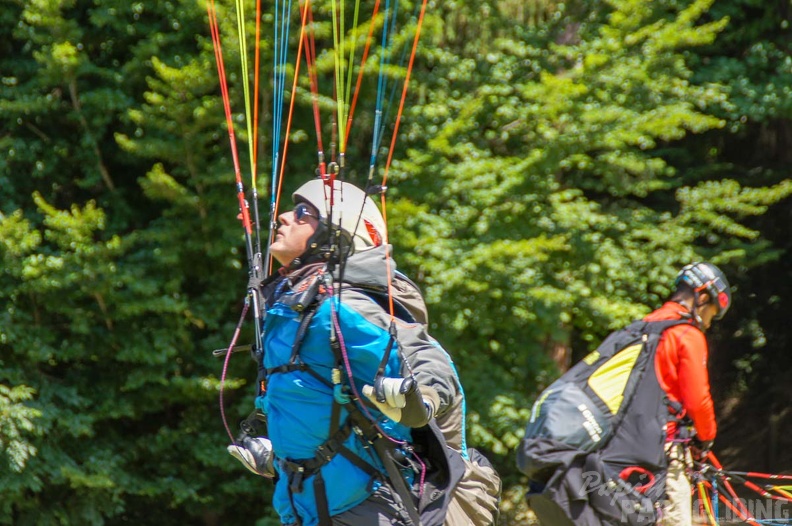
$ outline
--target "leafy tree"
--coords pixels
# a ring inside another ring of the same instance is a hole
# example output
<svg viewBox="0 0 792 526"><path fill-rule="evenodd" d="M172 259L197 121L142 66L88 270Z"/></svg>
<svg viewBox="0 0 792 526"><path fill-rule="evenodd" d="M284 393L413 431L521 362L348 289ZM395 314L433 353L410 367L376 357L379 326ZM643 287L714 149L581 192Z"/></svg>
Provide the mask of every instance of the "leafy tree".
<svg viewBox="0 0 792 526"><path fill-rule="evenodd" d="M132 4L112 1L11 2L3 17L20 22L4 25L2 70L15 72L2 85L0 146L6 152L0 165L3 197L0 217L2 270L2 408L3 471L13 470L13 477L2 476L1 524L100 524L126 521L149 522L154 515L160 524L191 522L216 523L220 516L263 515L261 487L241 478L242 471L222 449L222 426L217 407L220 363L209 354L230 336L244 283L238 249L241 238L221 123L223 119L208 37L206 13L193 3ZM232 425L248 402L230 395ZM242 387L234 380L225 388Z"/></svg>
<svg viewBox="0 0 792 526"><path fill-rule="evenodd" d="M208 351L226 345L240 311L245 278L242 232L238 221L233 172L214 58L204 7L190 2L168 2L154 5L107 1L11 2L2 31L2 69L16 73L4 79L0 108L4 115L0 144L8 154L0 165L2 181L2 245L3 354L0 399L3 410L3 466L16 471L13 478L3 477L0 524L98 524L156 519L162 524L200 521L207 524L257 517L262 525L273 521L267 509L269 486L248 473L224 452L221 416L216 409L221 365ZM242 89L235 46L236 13L230 2L216 4L224 45L234 124L243 123ZM235 360L228 372L224 402L230 426L252 409L251 366ZM300 123L291 130L295 144L304 141L312 127L306 82L301 83ZM290 166L314 166L315 149L292 152ZM271 45L263 41L261 62L272 64ZM319 68L323 76L333 64L323 56ZM244 125L235 131L242 141L249 140ZM271 5L266 5L264 22L272 23ZM262 152L271 138L261 134ZM241 164L250 163L242 149ZM244 29L254 35L253 22ZM271 118L264 109L262 123Z"/></svg>
<svg viewBox="0 0 792 526"><path fill-rule="evenodd" d="M646 313L669 293L676 270L685 262L704 257L728 269L761 263L754 255L770 248L748 221L792 193L790 181L755 188L735 178L707 173L710 158L681 159L687 136L726 127L729 119L711 108L728 105L728 87L704 79L694 82L687 51L712 43L728 24L727 17L704 18L712 2L655 3L617 1L594 5L589 12L574 4L555 13L549 23L527 29L495 16L492 31L428 54L433 69L423 79L430 87L426 103L414 107L412 125L405 133L411 147L399 168L396 229L411 272L422 277L434 315L436 335L455 353L471 402L473 439L502 457L501 471L514 482L511 455L534 395L557 375L552 359L563 368L586 352L609 331ZM507 511L521 498L522 489L513 486Z"/></svg>

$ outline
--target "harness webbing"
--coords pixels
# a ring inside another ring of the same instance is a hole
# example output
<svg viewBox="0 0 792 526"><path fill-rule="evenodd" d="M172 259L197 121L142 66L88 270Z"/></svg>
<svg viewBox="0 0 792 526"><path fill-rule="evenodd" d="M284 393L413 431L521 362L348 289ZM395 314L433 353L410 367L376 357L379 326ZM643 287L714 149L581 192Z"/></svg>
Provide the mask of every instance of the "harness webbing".
<svg viewBox="0 0 792 526"><path fill-rule="evenodd" d="M332 520L329 511L329 505L326 494L326 488L321 470L316 473L314 480L314 492L317 505L317 510L319 517L319 526L332 526Z"/></svg>
<svg viewBox="0 0 792 526"><path fill-rule="evenodd" d="M330 438L317 447L314 457L307 459L281 459L281 465L288 475L290 498L293 502L293 493L302 493L304 480L312 475L319 522L320 526L332 526L326 494L326 486L320 469L339 454L373 479L383 478L383 474L343 444L353 432L363 441L373 447L386 471L385 476L401 500L414 525L421 526L420 516L411 492L393 455L399 444L385 437L373 421L363 413L356 403L357 398L351 396L339 397L334 395L331 412ZM266 375L288 373L297 371L306 372L330 388L336 388L334 382L340 378L329 381L307 364L299 360L299 352L307 335L309 325L319 306L329 295L320 293L311 303L303 307L300 324L295 337L289 363L266 369ZM332 331L331 346L338 372L344 359L342 354L341 341L334 325ZM340 408L347 410L348 416L344 423L339 426Z"/></svg>

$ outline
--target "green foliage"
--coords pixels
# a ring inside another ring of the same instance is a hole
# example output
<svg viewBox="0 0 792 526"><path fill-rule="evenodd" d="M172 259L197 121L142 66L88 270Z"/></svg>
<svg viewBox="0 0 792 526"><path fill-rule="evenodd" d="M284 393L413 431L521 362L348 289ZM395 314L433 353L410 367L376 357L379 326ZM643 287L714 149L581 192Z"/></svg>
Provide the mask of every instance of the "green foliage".
<svg viewBox="0 0 792 526"><path fill-rule="evenodd" d="M790 25L788 7L781 2L761 4L748 0L736 0L712 5L711 16L727 16L740 31L729 32L714 46L704 49L694 60L696 77L727 84L730 90L729 104L716 109L724 115L729 117L731 132L742 132L750 123L765 122L775 119L787 119L792 112L792 62L789 39Z"/></svg>
<svg viewBox="0 0 792 526"><path fill-rule="evenodd" d="M500 18L498 36L491 44L482 38L426 52L433 58L431 74L420 77L427 86L427 103L414 107L405 137L409 148L398 165L396 241L410 273L421 277L431 306L434 333L456 355L474 414L471 429L478 444L506 456L526 416L513 408L529 408L534 394L556 377L557 368L581 357L610 331L642 315L668 295L677 269L688 261L707 257L728 270L762 264L760 254L777 258L749 220L791 195L790 181L755 187L748 179L716 175L709 158L691 159L683 154L690 136L724 128L729 123L716 108L728 107L730 87L704 78L693 81L691 50L711 44L728 27L729 17L709 17L711 1L656 3L620 0L588 14L562 7L551 22L535 29L517 28Z"/></svg>
<svg viewBox="0 0 792 526"><path fill-rule="evenodd" d="M27 459L37 454L37 449L26 439L35 433L35 420L41 416L41 412L20 403L31 399L34 394L28 386L19 386L12 388L0 384L0 447L3 451L4 461L3 471L9 470L19 473L24 469Z"/></svg>
<svg viewBox="0 0 792 526"><path fill-rule="evenodd" d="M226 344L239 311L240 287L245 286L238 254L240 237L222 127L223 117L211 47L197 47L195 35L208 35L204 9L192 3L168 3L155 6L111 2L13 3L20 24L4 25L2 70L15 72L2 83L0 139L2 192L0 292L3 360L0 364L2 461L15 475L0 477L0 524L101 524L131 520L144 523L158 515L160 525L193 522L227 511L228 520L241 513L263 514L261 488L253 481L241 488L237 480L244 471L228 460L217 406L220 365L208 351ZM224 386L231 424L249 408L248 387L237 380ZM247 494L241 507L232 500Z"/></svg>

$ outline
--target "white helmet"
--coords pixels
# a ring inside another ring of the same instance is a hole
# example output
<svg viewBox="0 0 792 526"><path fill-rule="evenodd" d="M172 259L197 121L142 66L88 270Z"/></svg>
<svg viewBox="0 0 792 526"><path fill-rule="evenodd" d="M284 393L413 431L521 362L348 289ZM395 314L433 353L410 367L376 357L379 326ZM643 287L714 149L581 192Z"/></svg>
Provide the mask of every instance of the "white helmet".
<svg viewBox="0 0 792 526"><path fill-rule="evenodd" d="M304 184L292 195L294 203L307 202L319 211L321 221L325 223L332 209L331 223L353 238L355 251L362 250L382 245L385 240L386 227L382 214L373 200L362 190L350 183L338 180L333 180L332 204L331 199L330 184L320 179L314 179Z"/></svg>

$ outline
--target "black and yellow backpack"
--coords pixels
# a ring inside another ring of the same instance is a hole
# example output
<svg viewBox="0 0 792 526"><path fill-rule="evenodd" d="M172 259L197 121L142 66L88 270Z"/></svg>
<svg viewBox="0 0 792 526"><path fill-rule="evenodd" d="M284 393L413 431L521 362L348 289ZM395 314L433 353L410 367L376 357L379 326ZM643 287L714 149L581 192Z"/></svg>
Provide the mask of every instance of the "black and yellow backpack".
<svg viewBox="0 0 792 526"><path fill-rule="evenodd" d="M655 373L654 356L662 334L668 327L691 322L682 319L652 322L638 321L609 335L598 348L576 364L545 390L535 402L516 456L519 469L529 477L530 489L526 498L543 525L653 524L658 520L660 504L664 496L667 465L664 449L669 412L667 400Z"/></svg>

